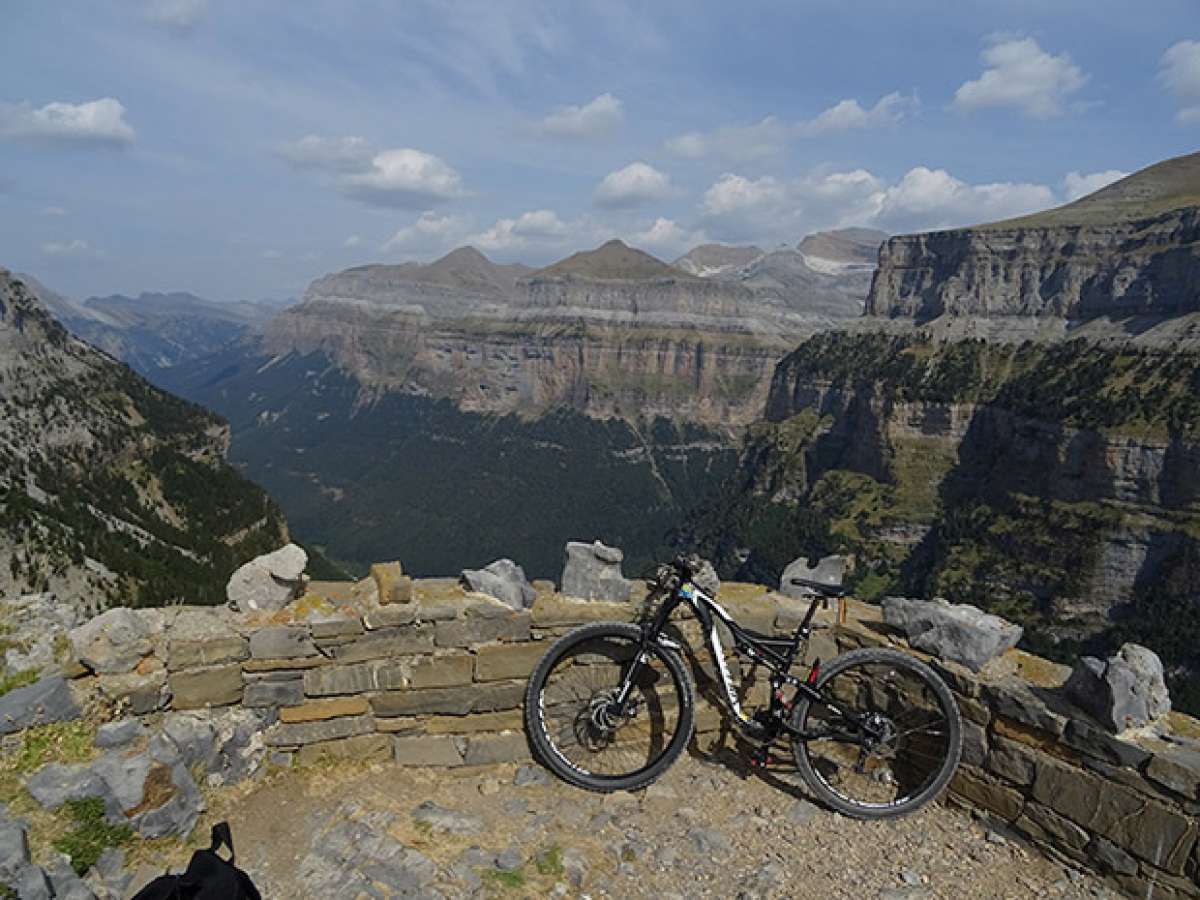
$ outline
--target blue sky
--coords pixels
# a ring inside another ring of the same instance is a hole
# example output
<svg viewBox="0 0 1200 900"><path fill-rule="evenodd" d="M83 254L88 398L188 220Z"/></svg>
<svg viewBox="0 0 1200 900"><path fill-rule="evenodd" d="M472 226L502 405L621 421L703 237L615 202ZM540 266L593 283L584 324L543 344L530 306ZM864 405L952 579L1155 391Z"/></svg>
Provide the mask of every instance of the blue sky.
<svg viewBox="0 0 1200 900"><path fill-rule="evenodd" d="M793 243L810 230L856 223L900 231L968 224L1054 205L1159 159L1200 149L1200 10L1194 0L967 0L724 2L331 0L19 0L7 5L0 41L0 265L34 274L73 296L181 288L221 300L297 296L314 276L356 264L430 258L469 241L497 260L543 263L617 235L669 260L698 241Z"/></svg>

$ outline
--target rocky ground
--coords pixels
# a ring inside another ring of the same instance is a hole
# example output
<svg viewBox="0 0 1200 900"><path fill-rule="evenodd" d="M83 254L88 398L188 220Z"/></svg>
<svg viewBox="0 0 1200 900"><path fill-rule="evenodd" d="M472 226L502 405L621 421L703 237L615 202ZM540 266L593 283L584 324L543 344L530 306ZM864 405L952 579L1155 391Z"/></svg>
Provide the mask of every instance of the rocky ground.
<svg viewBox="0 0 1200 900"><path fill-rule="evenodd" d="M571 788L534 766L509 765L457 770L406 769L387 764L344 764L279 772L226 793L210 809L207 820L230 819L241 863L268 897L577 897L900 898L1114 897L1096 880L1050 860L1018 838L958 808L938 805L896 822L870 823L851 820L813 806L785 766L761 776L744 777L741 761L689 755L643 794L596 795ZM181 846L169 863L182 866L188 852Z"/></svg>

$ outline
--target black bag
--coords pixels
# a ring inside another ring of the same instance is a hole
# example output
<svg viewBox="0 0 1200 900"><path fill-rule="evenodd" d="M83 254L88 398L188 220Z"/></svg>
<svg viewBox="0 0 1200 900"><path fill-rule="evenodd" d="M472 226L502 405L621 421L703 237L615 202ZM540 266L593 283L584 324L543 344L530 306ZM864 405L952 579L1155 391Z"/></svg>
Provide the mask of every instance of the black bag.
<svg viewBox="0 0 1200 900"><path fill-rule="evenodd" d="M209 849L195 851L183 875L163 875L148 884L134 896L133 900L261 900L261 895L245 872L235 866L235 857L230 828L226 821L212 827L212 843ZM223 859L216 851L223 845L229 849L229 860Z"/></svg>

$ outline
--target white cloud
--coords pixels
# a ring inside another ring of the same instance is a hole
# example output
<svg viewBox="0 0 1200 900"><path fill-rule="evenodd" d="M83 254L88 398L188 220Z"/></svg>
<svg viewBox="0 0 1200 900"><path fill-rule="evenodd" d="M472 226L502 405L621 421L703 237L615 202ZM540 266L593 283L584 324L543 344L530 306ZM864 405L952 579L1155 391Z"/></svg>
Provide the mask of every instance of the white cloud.
<svg viewBox="0 0 1200 900"><path fill-rule="evenodd" d="M40 211L42 215L50 217L62 217L67 215L67 210L61 207L55 206L47 206Z"/></svg>
<svg viewBox="0 0 1200 900"><path fill-rule="evenodd" d="M361 172L369 169L376 151L365 138L353 136L329 138L311 134L297 140L284 143L277 149L281 156L298 168L325 169L346 172Z"/></svg>
<svg viewBox="0 0 1200 900"><path fill-rule="evenodd" d="M1064 194L1067 201L1072 201L1093 193L1127 176L1129 173L1116 169L1087 174L1072 171L1065 176L1063 183Z"/></svg>
<svg viewBox="0 0 1200 900"><path fill-rule="evenodd" d="M1161 58L1159 77L1164 86L1186 104L1177 114L1176 120L1179 125L1189 125L1200 124L1200 41L1184 40L1175 44L1166 51Z"/></svg>
<svg viewBox="0 0 1200 900"><path fill-rule="evenodd" d="M77 258L90 256L95 253L87 242L79 239L62 242L48 242L43 244L41 248L45 255L57 257L72 257Z"/></svg>
<svg viewBox="0 0 1200 900"><path fill-rule="evenodd" d="M792 124L785 123L775 116L768 116L753 124L725 126L710 132L691 131L667 140L664 144L664 151L678 157L696 159L712 156L735 162L751 161L777 155L793 140L846 130L882 127L898 124L908 113L919 105L915 97L894 92L882 97L872 108L865 108L855 99L846 99L827 109L812 119Z"/></svg>
<svg viewBox="0 0 1200 900"><path fill-rule="evenodd" d="M1068 98L1086 84L1088 77L1065 53L1058 56L1046 53L1033 38L1015 38L995 41L982 52L981 56L986 68L978 79L967 81L958 88L952 106L960 111L969 112L988 107L1010 107L1018 109L1027 116L1041 119L1057 117L1065 114Z"/></svg>
<svg viewBox="0 0 1200 900"><path fill-rule="evenodd" d="M698 244L706 243L707 239L703 231L695 231L681 226L674 220L663 217L659 217L646 228L628 235L627 242L634 246L651 250L662 255L675 256Z"/></svg>
<svg viewBox="0 0 1200 900"><path fill-rule="evenodd" d="M381 248L385 251L393 251L403 249L410 251L427 251L445 249L460 239L466 230L467 224L465 220L457 216L449 215L439 215L430 210L425 210L412 224L399 229Z"/></svg>
<svg viewBox="0 0 1200 900"><path fill-rule="evenodd" d="M179 31L188 31L196 27L207 14L207 0L149 0L146 11L147 18L151 21Z"/></svg>
<svg viewBox="0 0 1200 900"><path fill-rule="evenodd" d="M1004 219L1037 211L1056 205L1060 200L1049 187L1040 184L1007 182L970 185L942 169L934 170L922 166L912 169L895 185L884 190L879 198L878 212L872 221L894 231L939 229Z"/></svg>
<svg viewBox="0 0 1200 900"><path fill-rule="evenodd" d="M622 101L606 92L586 104L579 106L573 105L560 107L543 119L536 129L541 133L548 136L584 139L593 139L608 135L622 123L624 116Z"/></svg>
<svg viewBox="0 0 1200 900"><path fill-rule="evenodd" d="M86 143L128 144L135 140L135 131L124 119L126 109L117 99L107 97L79 104L53 102L36 109L27 103L13 104L0 102L0 138Z"/></svg>
<svg viewBox="0 0 1200 900"><path fill-rule="evenodd" d="M673 192L668 176L648 164L638 161L606 175L595 189L594 198L596 205L607 208L631 208L647 202L665 199Z"/></svg>
<svg viewBox="0 0 1200 900"><path fill-rule="evenodd" d="M362 244L362 239L359 235L355 234L347 237L343 243L343 248L350 249L357 247Z"/></svg>
<svg viewBox="0 0 1200 900"><path fill-rule="evenodd" d="M863 108L856 99L845 99L824 111L813 119L796 126L800 134L809 136L832 132L890 126L898 124L908 113L919 105L915 96L907 97L897 91L883 96L871 109Z"/></svg>
<svg viewBox="0 0 1200 900"><path fill-rule="evenodd" d="M460 173L436 156L410 147L382 151L374 156L367 170L343 176L340 180L341 189L349 196L369 204L406 209L418 209L464 196Z"/></svg>
<svg viewBox="0 0 1200 900"><path fill-rule="evenodd" d="M751 241L767 244L782 240L793 240L810 231L855 225L875 226L895 233L961 226L1021 215L1056 205L1063 199L1047 185L1007 182L971 185L943 170L916 166L892 184L863 169L835 172L820 170L790 181L768 176L753 179L727 172L706 191L701 206L701 222L706 232L721 241ZM1082 181L1116 173L1077 176Z"/></svg>
<svg viewBox="0 0 1200 900"><path fill-rule="evenodd" d="M560 245L570 236L571 229L554 211L542 209L524 213L516 218L502 218L487 230L468 237L467 242L484 250L499 251L511 250L533 245Z"/></svg>

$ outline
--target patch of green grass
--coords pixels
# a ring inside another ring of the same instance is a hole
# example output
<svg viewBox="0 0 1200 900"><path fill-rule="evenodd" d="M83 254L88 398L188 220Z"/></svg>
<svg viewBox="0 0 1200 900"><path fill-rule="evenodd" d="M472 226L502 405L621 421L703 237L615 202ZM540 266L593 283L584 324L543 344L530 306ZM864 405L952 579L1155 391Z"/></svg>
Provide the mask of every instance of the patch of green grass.
<svg viewBox="0 0 1200 900"><path fill-rule="evenodd" d="M427 839L431 837L433 832L433 825L429 821L423 820L414 820L414 829L423 837Z"/></svg>
<svg viewBox="0 0 1200 900"><path fill-rule="evenodd" d="M71 830L52 842L53 847L71 858L71 864L76 873L82 876L93 866L106 848L120 846L132 840L134 832L130 826L124 824L112 825L105 820L105 803L99 796L80 799L67 801L64 807L74 822Z"/></svg>
<svg viewBox="0 0 1200 900"><path fill-rule="evenodd" d="M521 868L510 871L495 869L485 869L481 871L481 877L487 883L509 890L515 890L523 888L526 883L526 875Z"/></svg>
<svg viewBox="0 0 1200 900"><path fill-rule="evenodd" d="M0 680L0 697L15 689L29 685L38 680L38 674L37 670L30 669L20 671L4 676Z"/></svg>
<svg viewBox="0 0 1200 900"><path fill-rule="evenodd" d="M535 866L538 874L549 876L558 876L563 874L564 870L562 847L553 845L537 855L535 859Z"/></svg>
<svg viewBox="0 0 1200 900"><path fill-rule="evenodd" d="M83 722L67 722L46 725L28 729L23 736L22 746L6 767L20 773L33 772L50 762L71 763L83 762L94 756L94 729L90 724Z"/></svg>

